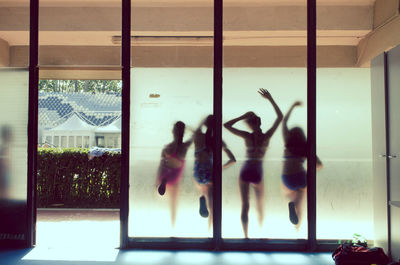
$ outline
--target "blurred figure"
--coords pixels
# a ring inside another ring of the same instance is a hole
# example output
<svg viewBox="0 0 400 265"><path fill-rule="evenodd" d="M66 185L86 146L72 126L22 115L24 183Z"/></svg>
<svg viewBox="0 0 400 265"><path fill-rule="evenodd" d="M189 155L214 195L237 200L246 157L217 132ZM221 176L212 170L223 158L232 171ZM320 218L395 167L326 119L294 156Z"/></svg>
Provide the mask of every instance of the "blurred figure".
<svg viewBox="0 0 400 265"><path fill-rule="evenodd" d="M211 228L213 217L212 215L213 211L213 185L212 181L213 165L213 147L215 142L214 133L214 119L213 115L209 115L200 125L195 131L193 136L193 140L195 148L194 176L195 182L202 195L200 198L200 205L199 212L202 217L207 218L208 216L209 229ZM227 147L223 141L222 146L223 150L227 155L229 159L223 166L223 170L236 162L235 158L231 151ZM205 133L201 132L203 126L207 127Z"/></svg>
<svg viewBox="0 0 400 265"><path fill-rule="evenodd" d="M158 189L158 193L163 196L167 190L170 198L171 214L171 222L172 228L174 228L176 219L176 214L177 198L180 180L183 174L185 163L185 157L188 149L192 142L192 138L186 142L183 142L183 138L185 129L185 125L182 121L177 121L174 126L172 132L174 138L172 142L165 146L161 154L161 158L160 165L158 171L157 183Z"/></svg>
<svg viewBox="0 0 400 265"><path fill-rule="evenodd" d="M270 94L267 90L261 88L258 92L263 97L271 103L277 115L277 117L274 123L270 129L263 133L261 129L261 118L252 112L248 112L239 117L225 123L224 125L229 131L245 140L247 159L241 170L239 180L239 185L242 204L241 215L241 220L245 238L248 238L248 223L249 201L249 188L251 185L255 192L257 207L259 225L262 226L264 218L264 194L263 171L263 159L272 136L276 130L283 117L282 113ZM244 120L252 131L251 133L234 128L232 127L236 122Z"/></svg>
<svg viewBox="0 0 400 265"><path fill-rule="evenodd" d="M294 108L302 105L302 102L298 101L293 103L283 120L282 131L285 148L284 153L284 158L282 176L283 189L285 194L289 200L288 206L289 210L289 218L292 224L295 224L297 231L300 226L302 218L302 208L307 189L307 184L306 182L307 174L304 168L304 163L307 158L307 141L303 130L299 127L294 127L289 130L287 126L287 122ZM317 169L322 168L322 163L317 156Z"/></svg>
<svg viewBox="0 0 400 265"><path fill-rule="evenodd" d="M5 125L1 127L1 135L0 158L0 199L9 199L9 193L11 173L10 148L10 147L12 139L12 131L10 127Z"/></svg>

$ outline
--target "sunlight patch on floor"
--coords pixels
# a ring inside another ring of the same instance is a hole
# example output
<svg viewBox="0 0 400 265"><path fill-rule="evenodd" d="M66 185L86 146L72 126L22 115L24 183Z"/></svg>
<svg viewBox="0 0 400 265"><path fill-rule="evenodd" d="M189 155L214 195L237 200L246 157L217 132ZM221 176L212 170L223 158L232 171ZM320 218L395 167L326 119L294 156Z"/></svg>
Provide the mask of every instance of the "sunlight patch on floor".
<svg viewBox="0 0 400 265"><path fill-rule="evenodd" d="M102 248L87 246L84 248L75 246L69 247L57 247L53 248L47 247L37 247L32 250L26 255L21 260L32 260L55 261L82 261L105 262L112 262L116 261L119 251L118 249L108 248Z"/></svg>
<svg viewBox="0 0 400 265"><path fill-rule="evenodd" d="M82 221L61 221L55 222L51 221L41 222L37 222L37 246L42 247L53 247L96 248L108 248L112 249L119 246L120 226L119 220L111 221L96 221L84 220Z"/></svg>

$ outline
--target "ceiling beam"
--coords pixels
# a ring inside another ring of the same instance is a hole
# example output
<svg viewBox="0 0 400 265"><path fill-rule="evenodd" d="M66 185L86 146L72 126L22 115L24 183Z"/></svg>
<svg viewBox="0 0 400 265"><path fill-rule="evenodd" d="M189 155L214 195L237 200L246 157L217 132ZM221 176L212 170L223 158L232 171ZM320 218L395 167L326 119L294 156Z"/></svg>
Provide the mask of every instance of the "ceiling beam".
<svg viewBox="0 0 400 265"><path fill-rule="evenodd" d="M240 7L224 7L224 31L254 31L277 30L307 30L307 10L305 6L266 6L254 7L244 6ZM132 31L213 31L213 7L139 7L132 9ZM40 21L39 26L41 31L121 31L121 8L115 8L97 7L93 8L85 7L41 7L40 12ZM317 13L317 27L321 30L372 30L373 6L342 6L319 6ZM29 29L29 9L20 7L0 7L0 31L25 31Z"/></svg>
<svg viewBox="0 0 400 265"><path fill-rule="evenodd" d="M375 14L381 14L376 16L375 17L374 26L375 24L374 30L369 33L364 39L362 39L357 47L357 66L368 66L371 60L378 55L393 48L400 44L400 27L399 0L394 1L390 0L377 0L375 7ZM387 10L387 3L393 10ZM388 17L382 17L384 13ZM381 25L377 23L381 21Z"/></svg>
<svg viewBox="0 0 400 265"><path fill-rule="evenodd" d="M307 33L305 30L279 31L277 30L271 31L224 31L224 46L242 46L246 45L255 46L303 46L307 44ZM131 33L133 37L132 41L132 45L137 46L213 46L213 31L178 31L174 32L158 31L136 31ZM113 41L120 38L120 32L116 31L41 31L39 41L41 46L54 46L59 45L64 46L68 45L75 46L120 46L120 42ZM358 45L359 41L371 31L367 30L348 30L344 31L336 30L318 30L317 35L317 45ZM0 31L0 38L6 39L11 46L24 46L29 44L29 31Z"/></svg>
<svg viewBox="0 0 400 265"><path fill-rule="evenodd" d="M374 7L373 26L374 29L384 24L391 18L397 14L400 6L399 5L399 0L376 0Z"/></svg>

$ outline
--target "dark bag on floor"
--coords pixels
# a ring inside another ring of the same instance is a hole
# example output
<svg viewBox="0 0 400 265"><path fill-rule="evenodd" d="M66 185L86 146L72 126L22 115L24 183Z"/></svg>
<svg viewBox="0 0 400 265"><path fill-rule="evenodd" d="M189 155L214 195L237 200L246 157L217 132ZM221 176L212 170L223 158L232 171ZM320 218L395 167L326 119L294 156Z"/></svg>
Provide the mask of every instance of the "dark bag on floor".
<svg viewBox="0 0 400 265"><path fill-rule="evenodd" d="M339 246L332 255L336 265L372 265L370 264L386 265L389 261L388 257L384 252L382 248L368 248L363 246L357 245L351 243L347 243Z"/></svg>

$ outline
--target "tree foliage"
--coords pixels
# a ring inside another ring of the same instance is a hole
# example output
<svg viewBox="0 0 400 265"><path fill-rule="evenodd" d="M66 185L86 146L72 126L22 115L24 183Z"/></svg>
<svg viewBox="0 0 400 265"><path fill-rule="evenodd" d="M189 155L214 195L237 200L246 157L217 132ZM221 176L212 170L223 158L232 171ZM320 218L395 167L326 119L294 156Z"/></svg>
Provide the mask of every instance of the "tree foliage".
<svg viewBox="0 0 400 265"><path fill-rule="evenodd" d="M121 158L121 153L107 152L101 156L88 160L88 149L74 148L59 149L57 148L38 148L37 173L37 201L38 207L52 207L56 205L69 208L119 208L120 190Z"/></svg>
<svg viewBox="0 0 400 265"><path fill-rule="evenodd" d="M122 80L39 80L39 91L48 92L77 92L75 93L81 92L100 93L113 92L122 93Z"/></svg>

